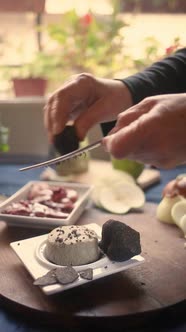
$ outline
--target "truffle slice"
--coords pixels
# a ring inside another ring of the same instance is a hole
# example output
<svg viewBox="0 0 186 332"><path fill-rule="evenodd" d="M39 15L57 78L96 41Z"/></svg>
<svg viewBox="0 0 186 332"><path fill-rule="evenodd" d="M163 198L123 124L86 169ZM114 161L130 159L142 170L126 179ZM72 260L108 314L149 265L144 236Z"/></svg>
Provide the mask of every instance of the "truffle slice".
<svg viewBox="0 0 186 332"><path fill-rule="evenodd" d="M103 225L102 232L102 237L99 245L101 249L111 260L118 261L124 261L129 259L136 255L141 254L140 236L139 232L138 232L127 225L121 222L110 219Z"/></svg>
<svg viewBox="0 0 186 332"><path fill-rule="evenodd" d="M54 145L57 151L62 155L69 153L79 148L79 141L77 136L76 133L75 127L71 125L67 125L62 132L54 137Z"/></svg>
<svg viewBox="0 0 186 332"><path fill-rule="evenodd" d="M78 274L74 268L70 266L66 266L68 267L61 268L57 268L56 271L56 277L59 282L60 283L65 285L66 284L72 283L78 278Z"/></svg>
<svg viewBox="0 0 186 332"><path fill-rule="evenodd" d="M93 279L93 269L92 268L88 268L88 269L83 270L79 272L80 277L84 279L91 280Z"/></svg>
<svg viewBox="0 0 186 332"><path fill-rule="evenodd" d="M38 278L34 281L34 285L43 286L56 284L57 283L56 274L55 275L56 269L53 269L51 270L44 275Z"/></svg>

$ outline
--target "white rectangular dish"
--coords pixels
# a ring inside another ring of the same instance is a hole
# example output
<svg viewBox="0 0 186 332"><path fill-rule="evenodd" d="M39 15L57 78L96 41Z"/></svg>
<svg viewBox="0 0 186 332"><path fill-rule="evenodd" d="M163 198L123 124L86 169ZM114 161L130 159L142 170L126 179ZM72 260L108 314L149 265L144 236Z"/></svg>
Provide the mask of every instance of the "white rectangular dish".
<svg viewBox="0 0 186 332"><path fill-rule="evenodd" d="M44 253L44 247L48 234L35 237L10 243L10 245L21 261L33 278L33 281L42 276L51 270L51 269L56 268L56 264L51 263L45 258ZM64 285L58 284L50 285L41 287L42 291L47 295L49 295L64 291L81 285L86 283L90 283L101 278L123 271L136 266L144 262L144 258L140 255L137 255L126 261L120 262L111 261L108 257L104 256L97 261L93 263L78 267L74 267L77 271L81 271L84 268L93 268L93 280L88 280L84 279L79 276L77 280L72 283ZM84 225L93 230L97 233L99 240L101 237L101 227L95 223Z"/></svg>
<svg viewBox="0 0 186 332"><path fill-rule="evenodd" d="M14 194L6 200L0 204L0 220L5 221L9 225L26 227L35 228L52 229L60 225L68 225L76 223L76 222L80 216L86 208L88 204L93 187L89 185L84 184L67 182L49 181L30 181L24 186ZM8 214L3 213L3 210L13 203L19 202L21 200L27 199L27 197L32 185L37 184L46 183L50 186L61 186L65 188L71 189L76 191L78 195L78 199L74 204L73 210L69 213L67 218L63 219L56 218L42 217L37 217Z"/></svg>

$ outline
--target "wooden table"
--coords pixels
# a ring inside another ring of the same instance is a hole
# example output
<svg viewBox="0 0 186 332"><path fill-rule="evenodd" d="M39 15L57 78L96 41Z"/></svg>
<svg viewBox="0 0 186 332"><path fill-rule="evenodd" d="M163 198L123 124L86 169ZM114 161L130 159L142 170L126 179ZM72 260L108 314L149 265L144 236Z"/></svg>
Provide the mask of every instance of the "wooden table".
<svg viewBox="0 0 186 332"><path fill-rule="evenodd" d="M113 218L124 222L140 232L141 236L142 254L145 259L143 264L128 270L70 290L63 293L51 296L47 296L37 287L33 285L33 280L9 245L10 242L43 234L43 231L9 227L4 223L0 222L0 273L1 279L0 286L1 302L10 309L32 321L36 319L43 323L64 326L116 327L120 326L131 327L154 326L160 321L182 318L186 308L185 300L186 296L186 252L184 248L184 240L178 228L169 226L158 222L155 217L156 205L147 203L142 213L132 213L121 216L112 215L93 208L84 212L77 224L97 223L101 225L108 219Z"/></svg>

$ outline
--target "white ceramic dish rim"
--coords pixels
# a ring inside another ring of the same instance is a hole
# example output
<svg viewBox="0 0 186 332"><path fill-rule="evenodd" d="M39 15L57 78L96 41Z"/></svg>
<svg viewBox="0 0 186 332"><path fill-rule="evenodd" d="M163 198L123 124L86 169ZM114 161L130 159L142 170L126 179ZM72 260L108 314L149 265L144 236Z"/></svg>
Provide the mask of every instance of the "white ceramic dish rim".
<svg viewBox="0 0 186 332"><path fill-rule="evenodd" d="M46 256L45 255L45 249L47 240L47 236L46 234L46 238L43 239L43 241L39 242L37 246L36 245L35 253L36 259L43 265L50 269L53 269L58 267L60 266L47 260ZM82 271L80 270L86 269L90 267L92 268L96 267L105 265L108 263L108 259L107 257L100 254L100 259L92 263L87 264L83 265L75 266L73 267L78 271Z"/></svg>

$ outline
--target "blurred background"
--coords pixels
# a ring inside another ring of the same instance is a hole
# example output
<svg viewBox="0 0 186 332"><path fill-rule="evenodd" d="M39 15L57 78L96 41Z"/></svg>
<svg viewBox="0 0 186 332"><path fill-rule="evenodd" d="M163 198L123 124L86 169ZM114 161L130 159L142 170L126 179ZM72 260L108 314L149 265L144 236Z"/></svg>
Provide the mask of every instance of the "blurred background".
<svg viewBox="0 0 186 332"><path fill-rule="evenodd" d="M87 71L98 76L112 78L121 78L134 73L180 48L186 45L185 25L186 21L186 1L182 0L85 0L0 0L0 114L1 128L8 128L9 134L8 148L0 151L1 161L24 161L45 159L48 155L50 150L43 124L43 106L49 94L61 85L70 75ZM93 140L101 134L98 126L91 130L89 139ZM92 154L96 158L107 158L103 153L99 154L99 149Z"/></svg>

